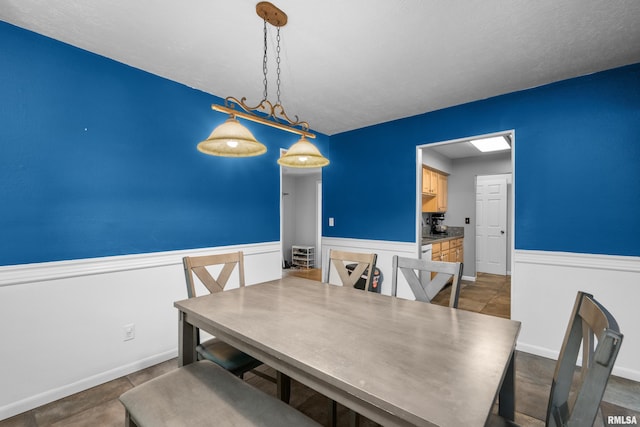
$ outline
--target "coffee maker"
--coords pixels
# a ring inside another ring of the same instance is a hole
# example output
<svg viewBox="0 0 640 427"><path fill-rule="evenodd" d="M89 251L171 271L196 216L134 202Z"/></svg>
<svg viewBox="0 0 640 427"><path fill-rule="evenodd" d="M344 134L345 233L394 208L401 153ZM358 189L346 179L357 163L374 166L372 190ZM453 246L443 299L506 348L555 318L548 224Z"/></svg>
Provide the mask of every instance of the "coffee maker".
<svg viewBox="0 0 640 427"><path fill-rule="evenodd" d="M431 234L447 234L447 226L442 224L445 218L445 213L432 213L431 216Z"/></svg>

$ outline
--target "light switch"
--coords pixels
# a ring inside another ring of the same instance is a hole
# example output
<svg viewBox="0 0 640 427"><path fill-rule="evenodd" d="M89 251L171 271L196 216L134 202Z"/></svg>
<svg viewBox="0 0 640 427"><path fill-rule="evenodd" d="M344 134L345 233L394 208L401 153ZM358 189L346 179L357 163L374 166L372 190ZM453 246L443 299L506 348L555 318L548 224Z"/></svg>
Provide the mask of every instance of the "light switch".
<svg viewBox="0 0 640 427"><path fill-rule="evenodd" d="M329 219L329 226L332 227L334 226L334 219L335 218L331 217Z"/></svg>

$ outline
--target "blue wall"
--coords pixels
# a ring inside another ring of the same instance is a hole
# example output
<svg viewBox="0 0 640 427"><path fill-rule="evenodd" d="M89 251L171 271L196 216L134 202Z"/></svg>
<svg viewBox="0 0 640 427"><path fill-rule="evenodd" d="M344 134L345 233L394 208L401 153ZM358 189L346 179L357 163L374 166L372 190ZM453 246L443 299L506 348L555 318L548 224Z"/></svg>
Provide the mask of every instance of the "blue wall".
<svg viewBox="0 0 640 427"><path fill-rule="evenodd" d="M246 124L269 148L267 155L246 159L229 159L206 156L196 151L195 145L226 117L209 109L218 98L0 22L0 265L7 265L279 240L279 187L278 148L291 146L296 137L253 123ZM412 242L415 238L415 152L417 145L511 129L516 129L516 248L640 256L640 72L638 64L332 136L318 135L317 144L332 162L323 172L325 236ZM364 189L372 192L365 198L353 196ZM329 217L335 217L335 227L326 227Z"/></svg>
<svg viewBox="0 0 640 427"><path fill-rule="evenodd" d="M415 242L415 174L416 146L424 144L514 129L516 142L515 175L515 248L520 249L640 256L640 87L640 64L625 67L391 122L332 136L330 141L332 162L323 175L324 201L325 236ZM371 188L373 194L369 200L351 197L349 193ZM335 227L326 227L328 217L335 217Z"/></svg>
<svg viewBox="0 0 640 427"><path fill-rule="evenodd" d="M251 123L246 125L268 148L267 154L255 158L233 159L208 156L196 151L197 142L206 138L214 127L227 118L222 114L213 112L210 107L218 98L13 26L0 21L0 234L0 265L6 265L272 241L279 241L279 167L276 162L281 147L288 147L296 140L295 135ZM328 137L318 134L317 145L326 152Z"/></svg>

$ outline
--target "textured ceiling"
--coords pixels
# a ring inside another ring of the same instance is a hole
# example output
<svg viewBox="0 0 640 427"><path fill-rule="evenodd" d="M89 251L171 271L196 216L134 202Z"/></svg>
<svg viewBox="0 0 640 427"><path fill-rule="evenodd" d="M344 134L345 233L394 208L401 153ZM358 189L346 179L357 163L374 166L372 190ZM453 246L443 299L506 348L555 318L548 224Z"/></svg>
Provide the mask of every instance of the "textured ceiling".
<svg viewBox="0 0 640 427"><path fill-rule="evenodd" d="M274 0L274 4L288 14L289 22L282 30L282 101L288 113L309 122L312 129L329 135L628 64L640 62L640 1L636 0L399 0ZM1 0L0 19L13 24L221 97L246 97L252 103L262 98L262 20L255 14L255 0L188 0L184 1L138 0ZM270 28L268 39L270 54L270 99L275 100L275 28Z"/></svg>

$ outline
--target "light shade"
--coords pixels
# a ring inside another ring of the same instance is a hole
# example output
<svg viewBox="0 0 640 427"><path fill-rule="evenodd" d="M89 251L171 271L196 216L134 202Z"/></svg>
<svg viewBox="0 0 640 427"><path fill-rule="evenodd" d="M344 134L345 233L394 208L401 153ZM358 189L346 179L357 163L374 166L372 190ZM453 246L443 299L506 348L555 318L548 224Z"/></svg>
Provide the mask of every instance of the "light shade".
<svg viewBox="0 0 640 427"><path fill-rule="evenodd" d="M329 164L329 160L322 155L317 148L306 139L304 135L299 139L300 140L291 146L289 150L278 159L278 162L281 166L297 168L312 168L323 167Z"/></svg>
<svg viewBox="0 0 640 427"><path fill-rule="evenodd" d="M483 152L489 152L507 150L511 148L505 136L499 136L497 137L493 137L477 140L473 140L469 141L480 151Z"/></svg>
<svg viewBox="0 0 640 427"><path fill-rule="evenodd" d="M266 146L256 140L252 133L245 127L232 115L222 124L215 128L209 137L197 145L197 149L205 154L228 157L249 157L264 154L267 150Z"/></svg>

